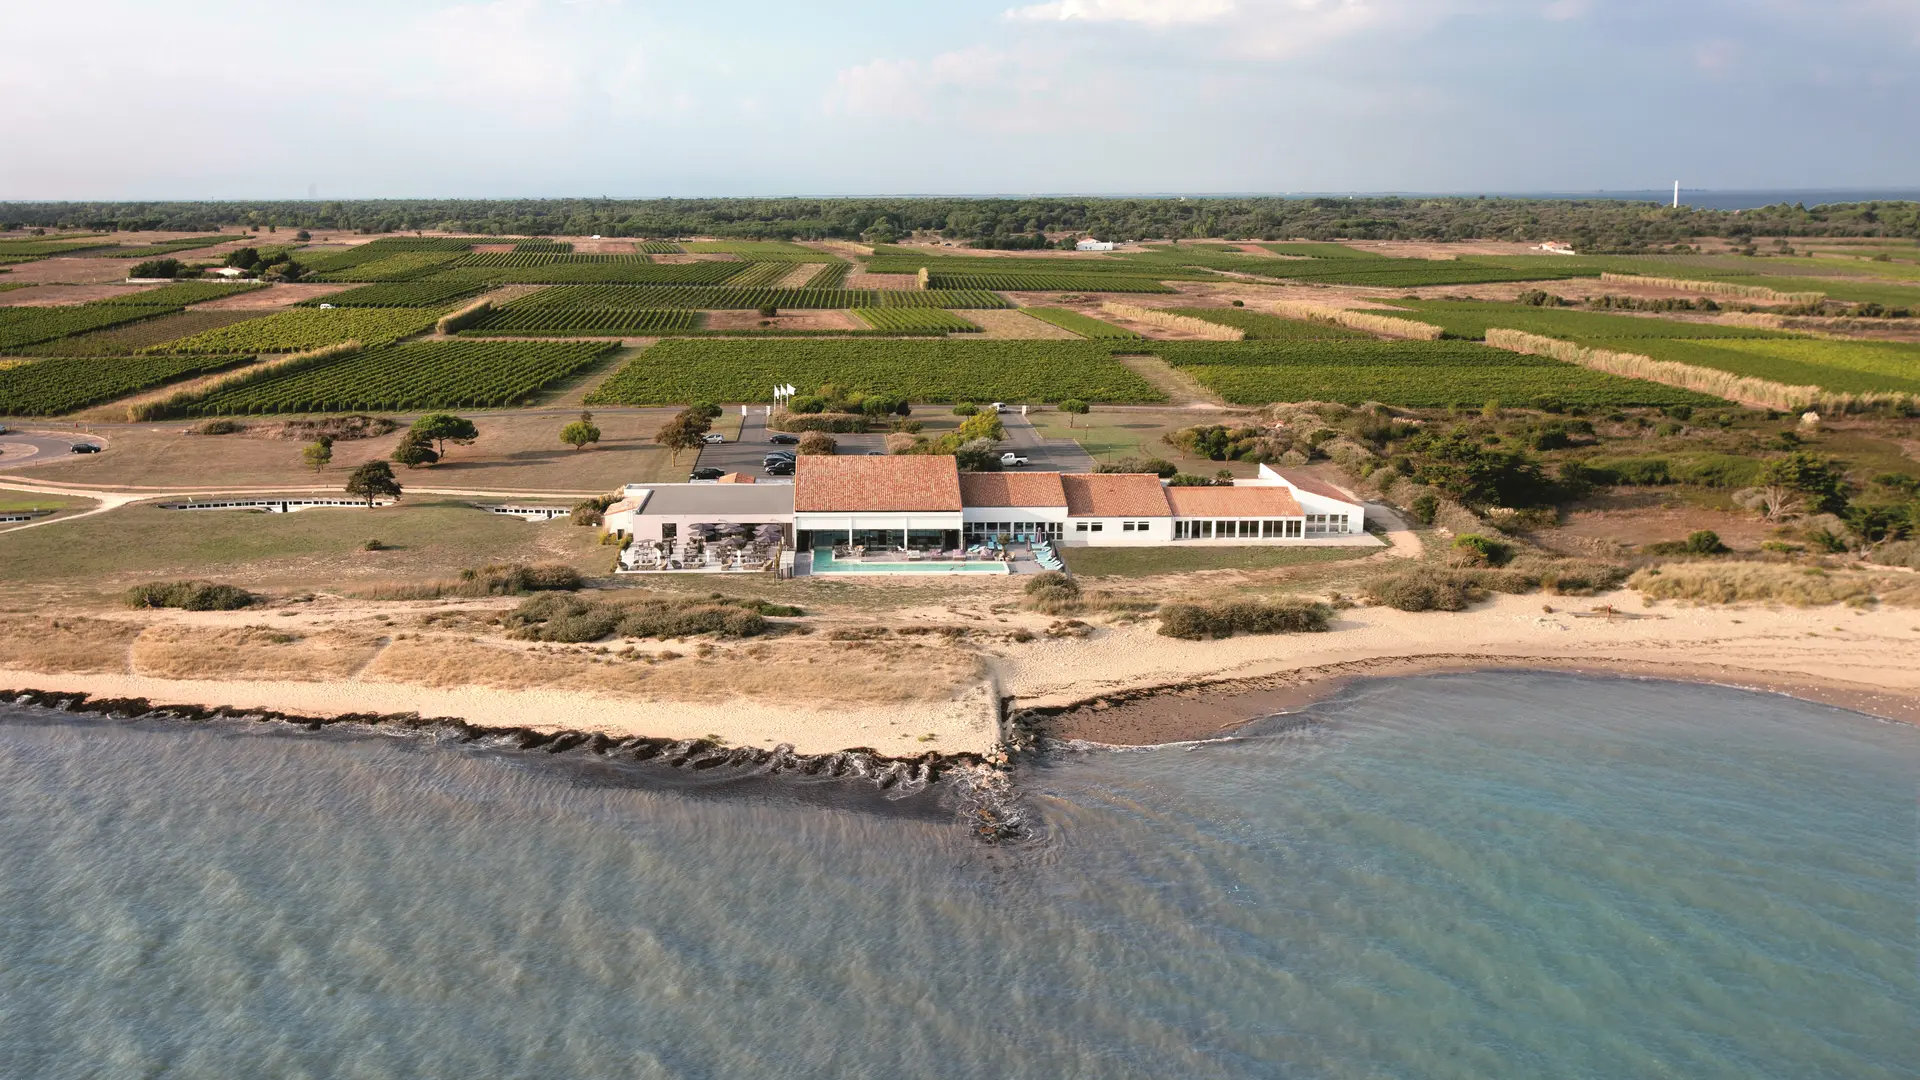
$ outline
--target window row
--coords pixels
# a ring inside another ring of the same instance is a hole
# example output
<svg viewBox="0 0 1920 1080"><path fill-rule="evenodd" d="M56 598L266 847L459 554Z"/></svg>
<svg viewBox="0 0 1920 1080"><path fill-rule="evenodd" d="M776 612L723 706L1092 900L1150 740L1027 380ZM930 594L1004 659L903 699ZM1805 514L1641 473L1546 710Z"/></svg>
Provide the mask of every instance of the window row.
<svg viewBox="0 0 1920 1080"><path fill-rule="evenodd" d="M1225 520L1195 520L1181 519L1174 522L1174 540L1227 539L1280 539L1301 537L1303 522L1299 519Z"/></svg>

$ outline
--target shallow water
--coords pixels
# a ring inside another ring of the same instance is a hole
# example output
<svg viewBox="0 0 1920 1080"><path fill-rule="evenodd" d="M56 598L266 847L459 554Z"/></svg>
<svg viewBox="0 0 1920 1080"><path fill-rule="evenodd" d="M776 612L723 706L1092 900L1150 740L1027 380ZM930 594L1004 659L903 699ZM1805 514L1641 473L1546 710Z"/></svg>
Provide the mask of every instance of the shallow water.
<svg viewBox="0 0 1920 1080"><path fill-rule="evenodd" d="M481 750L398 736L84 719L0 706L0 1076L549 1077L1898 1077L1920 1062L1915 797L1920 730L1786 699L1704 687L1547 675L1483 674L1371 682L1236 741L1131 752L1064 753L1020 772L1036 834L1007 848L973 842L938 790L892 803L854 785L685 778L578 757Z"/></svg>

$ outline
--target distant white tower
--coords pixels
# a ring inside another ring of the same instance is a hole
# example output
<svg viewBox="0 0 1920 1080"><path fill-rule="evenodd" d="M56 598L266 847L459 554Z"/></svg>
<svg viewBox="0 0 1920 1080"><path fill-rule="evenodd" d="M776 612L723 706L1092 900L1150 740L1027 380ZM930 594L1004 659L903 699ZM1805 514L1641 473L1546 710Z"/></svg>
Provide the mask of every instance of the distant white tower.
<svg viewBox="0 0 1920 1080"><path fill-rule="evenodd" d="M1680 182L1676 180L1674 183L1674 193L1672 206L1677 209L1679 205L1680 187Z"/></svg>

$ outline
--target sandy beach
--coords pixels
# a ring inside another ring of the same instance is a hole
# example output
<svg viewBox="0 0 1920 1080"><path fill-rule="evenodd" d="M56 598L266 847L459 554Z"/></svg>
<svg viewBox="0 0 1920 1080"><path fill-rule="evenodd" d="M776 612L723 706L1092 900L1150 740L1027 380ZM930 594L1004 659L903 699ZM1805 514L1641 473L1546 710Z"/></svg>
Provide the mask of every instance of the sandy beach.
<svg viewBox="0 0 1920 1080"><path fill-rule="evenodd" d="M998 642L983 649L985 677L910 700L879 700L853 666L843 700L798 700L797 696L620 691L618 680L528 686L456 684L447 674L409 679L405 666L371 665L344 679L311 672L268 679L189 677L100 668L56 673L0 667L0 688L82 692L90 695L325 717L362 713L457 717L477 725L604 733L613 737L716 738L736 747L790 745L803 754L869 747L885 755L990 753L1001 740L1000 701L1043 718L1037 727L1049 736L1112 744L1146 744L1206 737L1321 696L1350 678L1498 668L1577 671L1681 679L1781 692L1910 722L1920 722L1920 613L1902 609L1643 606L1636 592L1582 599L1500 596L1463 613L1408 613L1372 606L1341 611L1329 633L1189 642L1159 636L1152 622L1094 628L1088 636ZM682 687L725 685L718 672ZM1618 616L1581 617L1609 605ZM223 617L209 612L194 619L213 626Z"/></svg>

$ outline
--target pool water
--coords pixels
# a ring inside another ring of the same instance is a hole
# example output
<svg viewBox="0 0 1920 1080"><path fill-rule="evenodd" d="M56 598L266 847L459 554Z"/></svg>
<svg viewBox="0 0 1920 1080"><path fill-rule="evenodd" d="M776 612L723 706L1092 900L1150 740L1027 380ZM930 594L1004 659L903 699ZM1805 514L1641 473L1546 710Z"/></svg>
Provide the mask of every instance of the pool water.
<svg viewBox="0 0 1920 1080"><path fill-rule="evenodd" d="M1004 575L1012 573L1008 565L997 561L954 562L938 560L922 562L868 562L835 560L832 548L814 548L812 575L848 573L987 573Z"/></svg>

